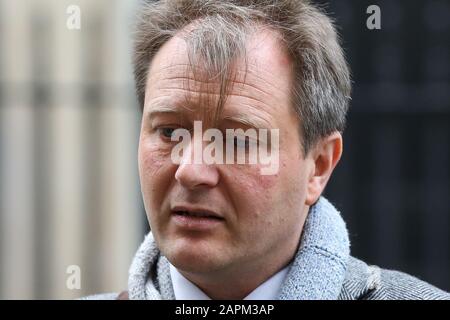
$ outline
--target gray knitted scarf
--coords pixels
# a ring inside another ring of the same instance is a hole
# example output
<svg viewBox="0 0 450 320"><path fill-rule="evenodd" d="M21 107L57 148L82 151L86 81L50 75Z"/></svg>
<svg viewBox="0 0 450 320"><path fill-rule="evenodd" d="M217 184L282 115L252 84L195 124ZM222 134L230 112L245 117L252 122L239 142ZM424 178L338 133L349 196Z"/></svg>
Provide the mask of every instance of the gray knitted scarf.
<svg viewBox="0 0 450 320"><path fill-rule="evenodd" d="M350 247L347 229L344 222L339 213L325 198L321 197L317 203L310 210L303 231L300 245L287 275L282 285L278 299L285 300L308 300L337 299L344 281L347 263L350 253ZM162 256L154 240L151 231L145 238L137 252L130 267L128 285L130 299L145 299L150 300L175 299L170 275L169 264L166 258Z"/></svg>

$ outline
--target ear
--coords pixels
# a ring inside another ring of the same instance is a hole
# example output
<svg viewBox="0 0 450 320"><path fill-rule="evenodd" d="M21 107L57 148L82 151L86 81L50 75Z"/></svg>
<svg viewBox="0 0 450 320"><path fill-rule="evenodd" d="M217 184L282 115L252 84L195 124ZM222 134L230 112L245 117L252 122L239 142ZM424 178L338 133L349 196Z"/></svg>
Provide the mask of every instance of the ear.
<svg viewBox="0 0 450 320"><path fill-rule="evenodd" d="M339 132L335 132L330 135L320 140L312 150L310 150L308 157L310 157L313 164L308 179L306 200L306 204L310 206L316 202L322 193L333 171L341 157L343 148L343 142L341 134Z"/></svg>

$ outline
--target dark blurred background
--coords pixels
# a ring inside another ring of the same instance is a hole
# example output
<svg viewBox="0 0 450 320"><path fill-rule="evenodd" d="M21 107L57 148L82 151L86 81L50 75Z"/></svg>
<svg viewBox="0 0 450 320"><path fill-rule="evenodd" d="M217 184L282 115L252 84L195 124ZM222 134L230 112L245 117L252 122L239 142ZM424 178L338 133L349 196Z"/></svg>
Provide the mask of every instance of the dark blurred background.
<svg viewBox="0 0 450 320"><path fill-rule="evenodd" d="M411 0L363 1L336 0L332 1L320 1L336 21L353 75L353 94L344 141L344 154L326 190L327 197L339 208L347 222L351 237L353 255L386 268L398 269L415 275L443 289L450 290L450 156L450 0ZM366 27L367 7L374 4L381 8L381 30L370 30Z"/></svg>

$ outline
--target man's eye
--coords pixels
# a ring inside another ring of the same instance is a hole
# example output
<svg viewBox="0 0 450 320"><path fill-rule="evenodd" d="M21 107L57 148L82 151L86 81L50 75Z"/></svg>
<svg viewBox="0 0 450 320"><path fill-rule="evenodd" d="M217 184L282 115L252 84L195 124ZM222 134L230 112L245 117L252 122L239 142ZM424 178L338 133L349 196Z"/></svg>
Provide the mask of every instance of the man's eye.
<svg viewBox="0 0 450 320"><path fill-rule="evenodd" d="M164 138L171 139L172 136L175 130L175 128L165 127L161 128L158 128L159 133L160 133Z"/></svg>
<svg viewBox="0 0 450 320"><path fill-rule="evenodd" d="M257 145L257 142L247 136L243 137L235 137L234 140L234 146L237 148L242 148L249 149L250 146L254 146Z"/></svg>
<svg viewBox="0 0 450 320"><path fill-rule="evenodd" d="M235 147L240 148L245 148L247 146L248 142L248 141L247 137L241 138L235 137L234 139L234 143Z"/></svg>

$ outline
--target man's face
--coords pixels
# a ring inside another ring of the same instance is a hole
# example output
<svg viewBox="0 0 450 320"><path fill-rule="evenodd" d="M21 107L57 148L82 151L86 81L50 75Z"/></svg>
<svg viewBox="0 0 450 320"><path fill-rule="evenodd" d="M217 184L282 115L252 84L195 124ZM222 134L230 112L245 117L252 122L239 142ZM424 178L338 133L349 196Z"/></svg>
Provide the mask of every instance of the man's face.
<svg viewBox="0 0 450 320"><path fill-rule="evenodd" d="M153 234L161 251L175 267L186 272L209 273L245 269L245 267L284 264L292 257L298 243L308 208L305 204L307 178L311 169L310 161L303 157L299 133L299 120L291 105L292 65L273 32L263 31L249 40L247 48L247 66L240 60L235 67L236 75L216 128L225 133L225 129L279 129L279 171L273 175L261 175L261 164L190 164L186 162L174 163L170 153L176 143L170 140L172 129L183 128L192 130L195 121L202 121L204 130L209 128L207 97L213 102L218 93L217 86L211 85L207 89L202 81L196 81L190 71L185 40L176 36L165 44L156 55L149 69L139 146L139 173L145 207ZM192 216L197 211L217 216L213 218ZM189 145L202 138L194 135ZM182 157L191 157L192 147Z"/></svg>

